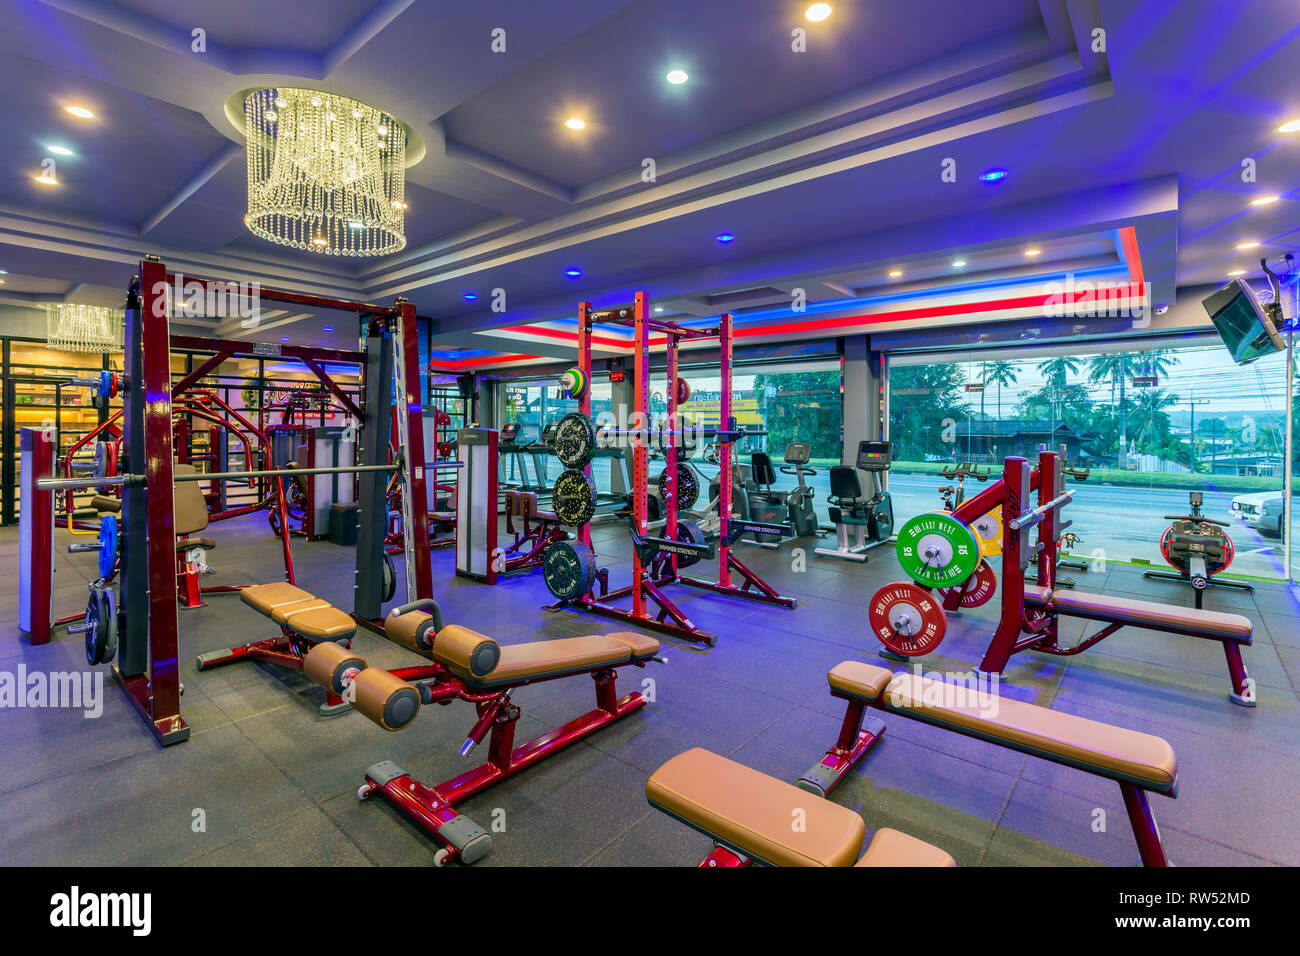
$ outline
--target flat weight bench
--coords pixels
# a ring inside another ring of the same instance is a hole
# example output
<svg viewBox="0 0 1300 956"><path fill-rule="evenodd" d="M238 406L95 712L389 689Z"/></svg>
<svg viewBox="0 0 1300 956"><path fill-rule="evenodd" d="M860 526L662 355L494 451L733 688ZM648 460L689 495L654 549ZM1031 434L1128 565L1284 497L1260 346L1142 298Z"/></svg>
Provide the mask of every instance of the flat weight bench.
<svg viewBox="0 0 1300 956"><path fill-rule="evenodd" d="M699 867L755 865L821 867L951 867L956 865L949 853L888 827L877 830L862 854L867 829L859 814L777 779L703 749L696 748L677 755L655 771L646 782L646 796L650 805L710 837L716 845Z"/></svg>
<svg viewBox="0 0 1300 956"><path fill-rule="evenodd" d="M280 626L281 636L252 642L225 650L199 654L195 661L200 671L242 660L264 661L297 670L304 670L304 660L311 648L323 642L338 647L347 647L357 628L352 616L286 581L245 587L240 592L243 602L268 617ZM333 716L348 710L351 705L332 690L319 711L326 716Z"/></svg>
<svg viewBox="0 0 1300 956"><path fill-rule="evenodd" d="M885 725L874 718L864 727L864 708L872 707L1117 781L1144 866L1169 866L1147 797L1148 791L1175 798L1177 787L1177 765L1172 748L1164 739L1034 705L903 672L897 674L871 664L849 661L837 666L827 674L832 695L848 702L837 744L797 782L800 788L826 797L854 765L877 745Z"/></svg>
<svg viewBox="0 0 1300 956"><path fill-rule="evenodd" d="M339 643L317 643L306 655L303 672L386 730L399 731L412 723L423 705L464 700L476 705L477 718L459 752L467 757L491 730L486 763L433 787L422 784L394 762L385 760L369 767L357 795L363 799L379 792L401 813L443 845L433 858L437 866L456 859L470 864L491 850L490 835L454 807L557 751L644 706L648 701L638 690L617 698L615 686L616 669L628 665L640 667L659 658L659 641L638 633L624 632L502 646L490 638L462 626L444 624L436 602L427 598L392 610L385 623L386 637L431 660L433 664L386 670L372 667ZM596 685L596 708L516 748L513 734L522 711L510 701L516 687L587 673Z"/></svg>
<svg viewBox="0 0 1300 956"><path fill-rule="evenodd" d="M1106 626L1073 647L1062 649L1055 644L1055 633L1036 641L1025 641L1026 649L1048 649L1052 653L1069 655L1080 653L1126 625L1221 642L1233 687L1230 699L1241 706L1254 707L1257 703L1254 682L1247 673L1239 648L1252 645L1253 623L1245 616L1076 591L1049 591L1045 588L1026 583L1024 590L1024 606L1053 614L1103 622ZM991 646L981 666L981 670L1000 674L1010 654L995 653L996 648Z"/></svg>

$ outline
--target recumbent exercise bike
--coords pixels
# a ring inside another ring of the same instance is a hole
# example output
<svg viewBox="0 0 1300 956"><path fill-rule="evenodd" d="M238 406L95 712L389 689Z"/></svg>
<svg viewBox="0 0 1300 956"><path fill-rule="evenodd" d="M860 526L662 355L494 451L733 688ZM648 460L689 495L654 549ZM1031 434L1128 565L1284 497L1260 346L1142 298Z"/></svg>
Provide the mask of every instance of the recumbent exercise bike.
<svg viewBox="0 0 1300 956"><path fill-rule="evenodd" d="M815 549L818 556L865 562L871 549L892 540L894 519L890 493L884 489L879 475L888 472L892 458L892 444L887 441L860 441L855 465L837 465L830 468L829 513L837 534L837 547L833 549ZM872 494L864 497L858 474L859 469L871 475ZM849 527L853 528L853 544L849 543Z"/></svg>

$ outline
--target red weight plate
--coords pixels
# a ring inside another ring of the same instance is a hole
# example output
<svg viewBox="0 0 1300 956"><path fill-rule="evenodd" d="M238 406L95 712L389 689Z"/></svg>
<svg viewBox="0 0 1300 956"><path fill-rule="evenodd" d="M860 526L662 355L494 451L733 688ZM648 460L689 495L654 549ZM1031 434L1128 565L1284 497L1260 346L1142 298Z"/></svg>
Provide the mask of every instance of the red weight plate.
<svg viewBox="0 0 1300 956"><path fill-rule="evenodd" d="M945 634L946 620L942 607L929 591L910 583L892 583L875 593L869 607L869 622L872 632L885 647L901 655L911 657L926 654L938 646Z"/></svg>
<svg viewBox="0 0 1300 956"><path fill-rule="evenodd" d="M992 568L986 560L981 560L974 575L962 585L967 588L961 597L960 606L970 608L982 606L988 602L996 592L997 582L996 574ZM940 598L946 598L951 591L958 589L943 589L939 593Z"/></svg>

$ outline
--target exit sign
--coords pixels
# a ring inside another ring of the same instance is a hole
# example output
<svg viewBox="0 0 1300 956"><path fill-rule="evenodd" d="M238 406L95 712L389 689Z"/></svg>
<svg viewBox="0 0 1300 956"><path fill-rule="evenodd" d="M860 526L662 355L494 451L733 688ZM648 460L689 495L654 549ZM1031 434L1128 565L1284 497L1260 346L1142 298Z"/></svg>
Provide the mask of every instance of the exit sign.
<svg viewBox="0 0 1300 956"><path fill-rule="evenodd" d="M609 374L609 381L612 383L617 383L625 381L625 373L622 371L611 371Z"/></svg>

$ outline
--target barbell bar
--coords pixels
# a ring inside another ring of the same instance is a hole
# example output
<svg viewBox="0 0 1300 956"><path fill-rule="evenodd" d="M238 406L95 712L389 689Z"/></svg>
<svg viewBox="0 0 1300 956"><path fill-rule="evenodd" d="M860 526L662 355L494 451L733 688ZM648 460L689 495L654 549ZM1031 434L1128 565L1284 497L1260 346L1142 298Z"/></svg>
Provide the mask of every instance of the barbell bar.
<svg viewBox="0 0 1300 956"><path fill-rule="evenodd" d="M232 472L199 473L174 475L173 482L220 480L242 480L254 478L292 477L301 475L346 474L369 472L390 472L399 470L402 466L398 464L285 469L274 469ZM99 487L141 486L146 484L146 475L121 474L113 476L82 478L44 478L37 481L37 489L41 491L53 491ZM422 466L428 470L448 470L464 467L462 462L437 462Z"/></svg>
<svg viewBox="0 0 1300 956"><path fill-rule="evenodd" d="M1074 495L1073 490L1067 490L1060 495L1043 504L1009 520L1007 523L1010 528L1017 531L1034 526L1041 522L1048 513L1063 506L1071 501Z"/></svg>

